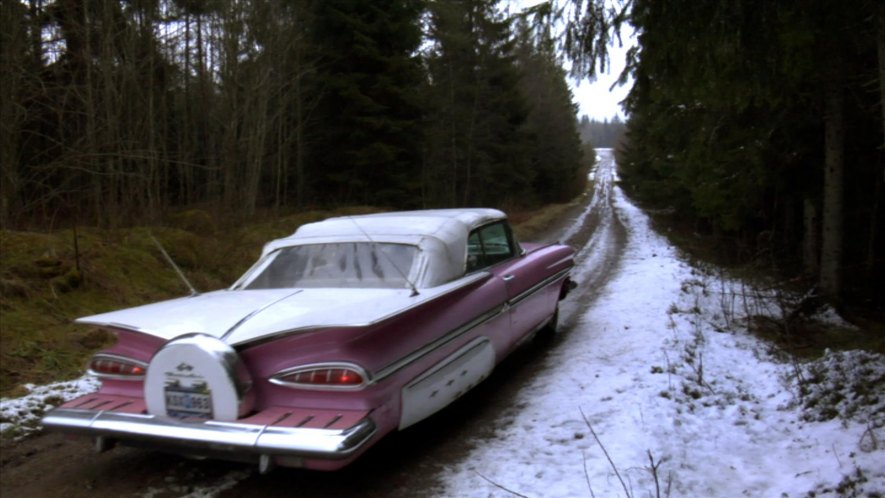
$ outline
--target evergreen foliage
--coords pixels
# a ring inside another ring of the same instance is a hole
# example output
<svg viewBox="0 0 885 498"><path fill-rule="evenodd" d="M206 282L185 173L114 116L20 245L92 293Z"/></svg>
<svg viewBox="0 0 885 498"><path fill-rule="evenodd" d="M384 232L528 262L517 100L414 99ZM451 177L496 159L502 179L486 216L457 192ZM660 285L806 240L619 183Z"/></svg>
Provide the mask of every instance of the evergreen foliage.
<svg viewBox="0 0 885 498"><path fill-rule="evenodd" d="M579 195L585 186L581 178L586 178L580 136L575 126L577 107L573 102L571 92L567 85L565 72L558 60L553 40L549 32L541 32L539 37L533 36L530 27L525 21L521 21L517 28L519 36L516 59L523 74L519 87L529 101L530 107L525 126L529 146L526 151L530 169L534 174L533 185L539 201L546 203L561 201Z"/></svg>
<svg viewBox="0 0 885 498"><path fill-rule="evenodd" d="M583 115L579 124L579 131L582 141L601 148L617 148L623 143L626 130L626 123L620 119L617 115L613 116L611 120L605 119L602 122L590 119L587 115Z"/></svg>
<svg viewBox="0 0 885 498"><path fill-rule="evenodd" d="M236 219L251 217L258 209L363 204L397 208L474 205L525 207L544 201L563 201L582 188L573 104L549 41L518 39L512 20L491 0L167 0L123 3L111 0L2 2L0 21L2 68L0 72L0 222L4 227L39 226L74 223L110 226L153 220L182 207L200 205Z"/></svg>
<svg viewBox="0 0 885 498"><path fill-rule="evenodd" d="M532 174L524 149L527 142L524 127L528 112L528 103L519 89L520 74L517 67L509 21L496 11L495 2L487 0L442 0L430 4L430 37L434 42L427 59L430 83L428 89L430 103L428 157L427 175L430 179L428 200L431 205L497 205L514 202L518 198L531 195Z"/></svg>
<svg viewBox="0 0 885 498"><path fill-rule="evenodd" d="M418 191L414 179L418 177L421 139L419 97L418 92L422 79L420 61L416 54L421 41L419 18L421 11L420 1L387 0L368 2L357 0L327 0L316 3L310 43L321 53L315 77L321 96L317 107L318 121L310 130L309 163L323 174L315 187L337 203L391 205L416 203Z"/></svg>
<svg viewBox="0 0 885 498"><path fill-rule="evenodd" d="M885 276L882 188L885 177L882 106L885 86L877 86L885 73L885 15L880 4L864 0L847 5L824 1L780 1L700 2L633 0L625 14L639 34L638 56L630 67L636 82L626 102L630 118L621 176L629 191L653 206L673 208L681 219L694 220L695 229L728 240L727 251L742 260L759 259L776 262L779 267L818 279L821 292L836 300L843 292L840 280L843 276L849 291L860 289L881 299L881 282Z"/></svg>

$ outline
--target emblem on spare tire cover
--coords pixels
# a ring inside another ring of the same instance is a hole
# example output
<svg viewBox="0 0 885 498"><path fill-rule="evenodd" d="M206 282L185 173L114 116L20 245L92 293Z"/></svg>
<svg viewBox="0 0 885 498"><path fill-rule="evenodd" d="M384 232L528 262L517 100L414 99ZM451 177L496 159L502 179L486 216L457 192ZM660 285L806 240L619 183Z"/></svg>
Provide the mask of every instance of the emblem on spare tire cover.
<svg viewBox="0 0 885 498"><path fill-rule="evenodd" d="M207 419L232 421L252 410L252 397L249 388L251 381L235 350L217 338L202 334L191 334L172 339L156 353L148 365L144 386L147 409L150 414L187 419Z"/></svg>

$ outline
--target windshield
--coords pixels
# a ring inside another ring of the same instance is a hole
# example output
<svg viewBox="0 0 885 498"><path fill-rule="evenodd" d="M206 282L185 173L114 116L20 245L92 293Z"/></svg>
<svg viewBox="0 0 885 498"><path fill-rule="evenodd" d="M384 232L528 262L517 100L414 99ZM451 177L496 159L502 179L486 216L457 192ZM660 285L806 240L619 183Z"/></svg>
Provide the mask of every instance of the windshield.
<svg viewBox="0 0 885 498"><path fill-rule="evenodd" d="M407 278L418 250L415 246L387 243L358 242L354 243L336 243L290 246L281 249L271 254L270 259L246 285L244 289L264 289L310 287L357 288L403 288L408 286Z"/></svg>

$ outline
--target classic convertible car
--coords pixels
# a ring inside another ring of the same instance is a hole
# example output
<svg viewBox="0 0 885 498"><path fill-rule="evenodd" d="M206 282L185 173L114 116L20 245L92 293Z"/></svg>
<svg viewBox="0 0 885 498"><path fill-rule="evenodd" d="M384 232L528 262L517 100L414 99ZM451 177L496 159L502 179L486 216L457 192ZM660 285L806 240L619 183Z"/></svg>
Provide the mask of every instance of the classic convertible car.
<svg viewBox="0 0 885 498"><path fill-rule="evenodd" d="M302 226L291 236L266 243L259 260L231 288L77 319L116 333L117 344L91 358L88 371L102 381L98 392L70 401L47 413L41 422L46 429L93 437L97 451L110 450L119 441L183 454L255 462L263 473L278 465L331 470L346 466L386 434L410 426L440 410L486 378L500 360L536 332L556 327L559 303L573 286L569 278L575 252L566 245L518 244L503 213L492 209L452 209L390 213L334 218Z"/></svg>

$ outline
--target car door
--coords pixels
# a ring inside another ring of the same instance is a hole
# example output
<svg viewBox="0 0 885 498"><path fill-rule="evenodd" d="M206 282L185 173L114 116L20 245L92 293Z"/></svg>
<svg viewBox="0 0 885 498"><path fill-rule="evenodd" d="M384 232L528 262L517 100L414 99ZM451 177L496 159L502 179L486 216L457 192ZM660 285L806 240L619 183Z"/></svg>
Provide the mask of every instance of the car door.
<svg viewBox="0 0 885 498"><path fill-rule="evenodd" d="M485 268L505 284L511 325L511 332L508 346L512 347L525 335L547 318L547 301L535 288L539 280L537 273L528 260L522 256L522 252L515 240L509 225L503 220L473 230L468 240L468 270L475 270Z"/></svg>

